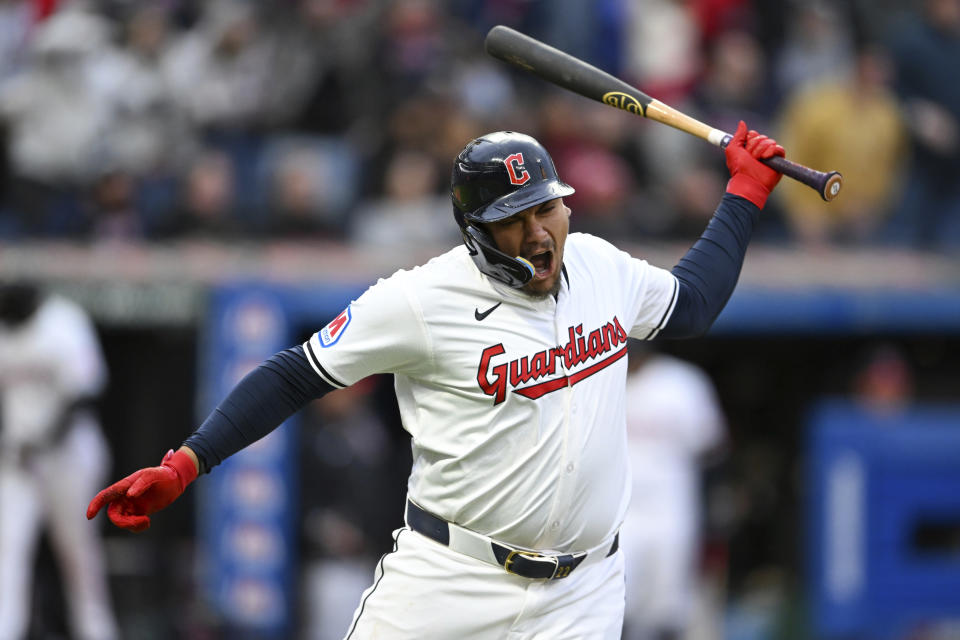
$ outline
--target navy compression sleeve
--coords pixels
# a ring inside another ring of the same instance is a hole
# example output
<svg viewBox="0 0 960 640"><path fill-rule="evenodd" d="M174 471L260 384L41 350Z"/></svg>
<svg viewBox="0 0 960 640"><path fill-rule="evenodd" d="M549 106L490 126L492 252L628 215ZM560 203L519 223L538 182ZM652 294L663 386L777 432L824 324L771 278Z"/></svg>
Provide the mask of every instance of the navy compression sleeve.
<svg viewBox="0 0 960 640"><path fill-rule="evenodd" d="M226 458L271 432L287 418L312 400L320 397L333 389L318 376L309 365L302 346L298 345L274 355L242 379L193 434L182 443L193 450L201 461L201 472L207 472Z"/></svg>
<svg viewBox="0 0 960 640"><path fill-rule="evenodd" d="M669 321L660 335L665 338L684 338L704 335L726 304L736 285L753 228L759 217L760 209L744 198L730 194L725 194L704 232L698 240L671 271L677 277L679 284L677 303Z"/></svg>

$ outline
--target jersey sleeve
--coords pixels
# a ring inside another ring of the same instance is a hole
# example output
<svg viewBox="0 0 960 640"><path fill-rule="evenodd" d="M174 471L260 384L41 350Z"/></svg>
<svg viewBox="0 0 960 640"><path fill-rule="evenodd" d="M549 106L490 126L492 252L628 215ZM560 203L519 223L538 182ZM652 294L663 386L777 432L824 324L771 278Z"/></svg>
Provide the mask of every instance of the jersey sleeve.
<svg viewBox="0 0 960 640"><path fill-rule="evenodd" d="M655 338L667 323L676 305L679 284L676 277L669 271L650 264L644 260L636 258L621 250L615 248L616 254L617 270L620 275L617 280L623 289L626 316L631 324L628 334L635 339L648 340Z"/></svg>
<svg viewBox="0 0 960 640"><path fill-rule="evenodd" d="M632 308L635 312L633 326L628 333L632 337L647 341L655 338L667 323L676 305L679 284L675 276L667 270L651 265L645 261L634 259L641 273L633 291Z"/></svg>
<svg viewBox="0 0 960 640"><path fill-rule="evenodd" d="M424 369L429 357L428 342L420 308L402 271L388 278L378 281L323 328L315 333L303 346L311 366L324 382L336 388L348 386L367 376L380 373L399 373L415 375Z"/></svg>

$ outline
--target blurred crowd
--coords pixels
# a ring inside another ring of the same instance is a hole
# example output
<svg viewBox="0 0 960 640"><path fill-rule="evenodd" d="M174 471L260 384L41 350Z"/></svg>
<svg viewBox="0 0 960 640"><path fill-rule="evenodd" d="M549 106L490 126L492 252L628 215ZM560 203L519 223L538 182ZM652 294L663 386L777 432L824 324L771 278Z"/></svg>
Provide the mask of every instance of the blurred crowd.
<svg viewBox="0 0 960 640"><path fill-rule="evenodd" d="M796 0L770 3L757 0L248 0L0 0L0 242L32 238L156 243L189 238L223 241L326 240L361 247L456 243L448 193L450 161L468 140L489 130L518 129L538 137L552 152L561 175L575 187L573 228L625 241L690 240L698 235L715 206L727 176L722 154L702 141L552 87L485 55L482 40L490 26L504 23L574 54L716 127L732 132L738 120L778 138L794 161L845 174L842 196L828 205L808 188L784 179L758 233L766 241L816 246L869 244L945 251L960 246L960 7L960 0Z"/></svg>

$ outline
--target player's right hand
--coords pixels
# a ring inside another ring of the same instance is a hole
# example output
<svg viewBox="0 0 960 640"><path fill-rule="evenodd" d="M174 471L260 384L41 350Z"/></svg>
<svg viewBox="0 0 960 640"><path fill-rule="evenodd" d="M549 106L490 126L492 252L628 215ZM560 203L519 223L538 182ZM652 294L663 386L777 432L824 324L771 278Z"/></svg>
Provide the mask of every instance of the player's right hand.
<svg viewBox="0 0 960 640"><path fill-rule="evenodd" d="M160 466L146 468L139 470L99 492L90 503L87 509L87 518L92 520L104 505L109 505L107 509L108 517L116 526L135 532L143 531L150 526L150 515L166 507L181 495L186 487L197 477L197 469L193 460L184 452L170 450L164 457Z"/></svg>
<svg viewBox="0 0 960 640"><path fill-rule="evenodd" d="M758 160L776 156L785 156L785 149L773 139L752 130L748 131L745 122L741 120L735 133L725 149L726 163L731 176L725 192L746 198L762 209L769 194L783 175Z"/></svg>

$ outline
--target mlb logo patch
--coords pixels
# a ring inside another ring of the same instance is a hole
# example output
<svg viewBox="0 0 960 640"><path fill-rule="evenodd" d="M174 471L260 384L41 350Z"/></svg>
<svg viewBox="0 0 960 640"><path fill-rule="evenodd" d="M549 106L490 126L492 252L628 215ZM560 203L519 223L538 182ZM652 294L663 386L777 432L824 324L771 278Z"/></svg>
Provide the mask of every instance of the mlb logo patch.
<svg viewBox="0 0 960 640"><path fill-rule="evenodd" d="M351 315L350 307L349 306L343 311L325 327L318 333L321 346L325 348L331 346L337 342L349 324L352 316Z"/></svg>

